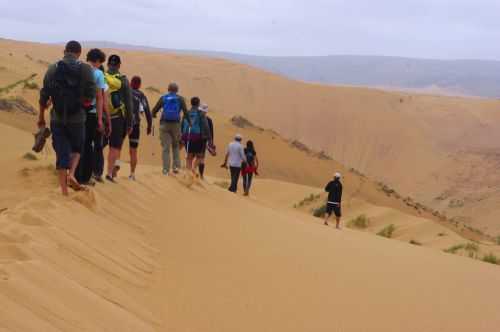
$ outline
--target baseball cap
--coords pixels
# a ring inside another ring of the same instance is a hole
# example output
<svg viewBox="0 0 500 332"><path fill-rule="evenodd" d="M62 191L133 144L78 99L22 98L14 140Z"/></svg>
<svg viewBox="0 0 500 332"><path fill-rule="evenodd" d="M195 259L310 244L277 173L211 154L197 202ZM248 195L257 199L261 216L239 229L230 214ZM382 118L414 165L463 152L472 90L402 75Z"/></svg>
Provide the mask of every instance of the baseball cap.
<svg viewBox="0 0 500 332"><path fill-rule="evenodd" d="M118 55L114 54L108 58L108 65L115 65L113 66L120 65L121 63L121 59Z"/></svg>
<svg viewBox="0 0 500 332"><path fill-rule="evenodd" d="M341 179L340 178L342 177L341 174L342 173L336 172L335 174L335 178Z"/></svg>
<svg viewBox="0 0 500 332"><path fill-rule="evenodd" d="M243 140L242 139L242 135L238 133L238 134L235 135L235 139L239 141Z"/></svg>

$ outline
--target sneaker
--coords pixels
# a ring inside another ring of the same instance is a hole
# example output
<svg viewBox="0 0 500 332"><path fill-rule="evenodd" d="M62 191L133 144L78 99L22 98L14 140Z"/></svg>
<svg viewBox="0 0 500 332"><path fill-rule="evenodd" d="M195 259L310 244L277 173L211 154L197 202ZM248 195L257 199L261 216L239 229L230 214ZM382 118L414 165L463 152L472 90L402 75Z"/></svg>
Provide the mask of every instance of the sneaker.
<svg viewBox="0 0 500 332"><path fill-rule="evenodd" d="M162 173L164 173L162 174L168 176L169 175L169 171L167 169L163 169Z"/></svg>
<svg viewBox="0 0 500 332"><path fill-rule="evenodd" d="M176 168L174 168L173 171L174 174L178 174L179 172L180 171Z"/></svg>
<svg viewBox="0 0 500 332"><path fill-rule="evenodd" d="M105 179L110 182L115 183L116 183L116 182L112 176L108 175L106 175Z"/></svg>
<svg viewBox="0 0 500 332"><path fill-rule="evenodd" d="M129 177L129 180L134 181L136 181L135 175L133 174L132 173Z"/></svg>

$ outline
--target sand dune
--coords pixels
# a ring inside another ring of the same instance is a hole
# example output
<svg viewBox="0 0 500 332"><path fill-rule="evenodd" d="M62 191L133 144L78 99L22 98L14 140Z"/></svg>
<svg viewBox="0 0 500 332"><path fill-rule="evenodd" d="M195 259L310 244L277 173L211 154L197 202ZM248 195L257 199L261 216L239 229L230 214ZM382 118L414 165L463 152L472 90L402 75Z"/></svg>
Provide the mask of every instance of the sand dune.
<svg viewBox="0 0 500 332"><path fill-rule="evenodd" d="M53 157L18 165L30 135L2 124L2 134L13 142L9 154L2 158L2 165L10 165L2 180L10 178L17 186L9 185L11 197L17 197L0 216L0 327L7 331L338 331L494 331L500 322L496 314L500 301L495 295L500 281L500 269L495 266L346 229L340 232L323 226L320 221L287 206L286 201L300 198L315 188L267 180L257 181L255 195L249 200L209 183L196 183L189 189L182 178L164 178L155 167L142 166L137 183L121 178L118 185L102 185L83 193L73 193L68 200L60 196L50 166ZM362 207L367 203L353 201L352 206L371 214L381 213L377 207ZM269 195L270 188L280 189L278 195ZM22 188L35 189L28 197Z"/></svg>
<svg viewBox="0 0 500 332"><path fill-rule="evenodd" d="M130 75L140 73L144 78L145 86L164 91L168 82L174 80L180 83L183 94L188 96L196 94L211 105L213 110L227 117L237 114L246 116L262 126L275 129L286 137L298 139L318 150L325 150L348 168L353 167L378 180L386 182L403 194L441 211L495 237L500 231L500 227L497 222L500 178L497 171L499 164L497 156L498 150L500 116L497 111L500 105L497 101L421 95L343 87L332 87L296 82L249 67L221 60L147 52L119 50L124 60L123 71ZM60 47L2 40L0 58L3 68L0 77L0 85L6 85L35 73L39 82L47 64L58 58L61 53ZM18 88L15 92L36 104L36 91ZM148 95L153 101L160 95L149 90ZM455 201L463 202L463 208L456 208ZM318 185L298 179L301 184Z"/></svg>

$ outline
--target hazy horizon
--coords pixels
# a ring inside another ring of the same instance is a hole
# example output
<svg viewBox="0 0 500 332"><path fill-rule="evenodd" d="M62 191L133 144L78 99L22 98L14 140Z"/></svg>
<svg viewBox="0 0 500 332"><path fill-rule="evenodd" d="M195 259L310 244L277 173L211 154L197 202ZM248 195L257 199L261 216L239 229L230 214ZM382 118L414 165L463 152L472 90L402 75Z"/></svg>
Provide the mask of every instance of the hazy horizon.
<svg viewBox="0 0 500 332"><path fill-rule="evenodd" d="M334 56L338 55L381 56L446 60L500 60L500 47L491 41L500 38L500 25L495 15L500 9L500 3L484 0L473 2L462 0L410 0L403 3L395 0L382 0L375 3L356 0L348 3L340 0L313 0L307 3L294 1L276 0L270 3L262 0L236 0L230 3L218 0L207 3L195 0L187 1L173 0L166 3L160 0L123 0L119 6L92 0L76 5L61 0L31 1L21 0L13 3L5 0L0 0L0 23L2 27L1 35L7 39L52 43L73 39L92 41L105 41L158 48L226 52L248 55L267 56ZM86 22L91 28L74 22Z"/></svg>

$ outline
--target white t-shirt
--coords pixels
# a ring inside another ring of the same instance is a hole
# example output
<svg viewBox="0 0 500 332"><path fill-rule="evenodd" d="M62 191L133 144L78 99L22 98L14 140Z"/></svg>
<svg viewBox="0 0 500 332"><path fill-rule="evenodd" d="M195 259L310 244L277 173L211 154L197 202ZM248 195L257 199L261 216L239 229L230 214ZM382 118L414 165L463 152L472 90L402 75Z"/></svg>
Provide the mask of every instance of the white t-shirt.
<svg viewBox="0 0 500 332"><path fill-rule="evenodd" d="M229 156L228 157L228 163L230 167L241 167L243 162L247 161L246 160L243 147L240 142L234 141L229 144L227 151Z"/></svg>

